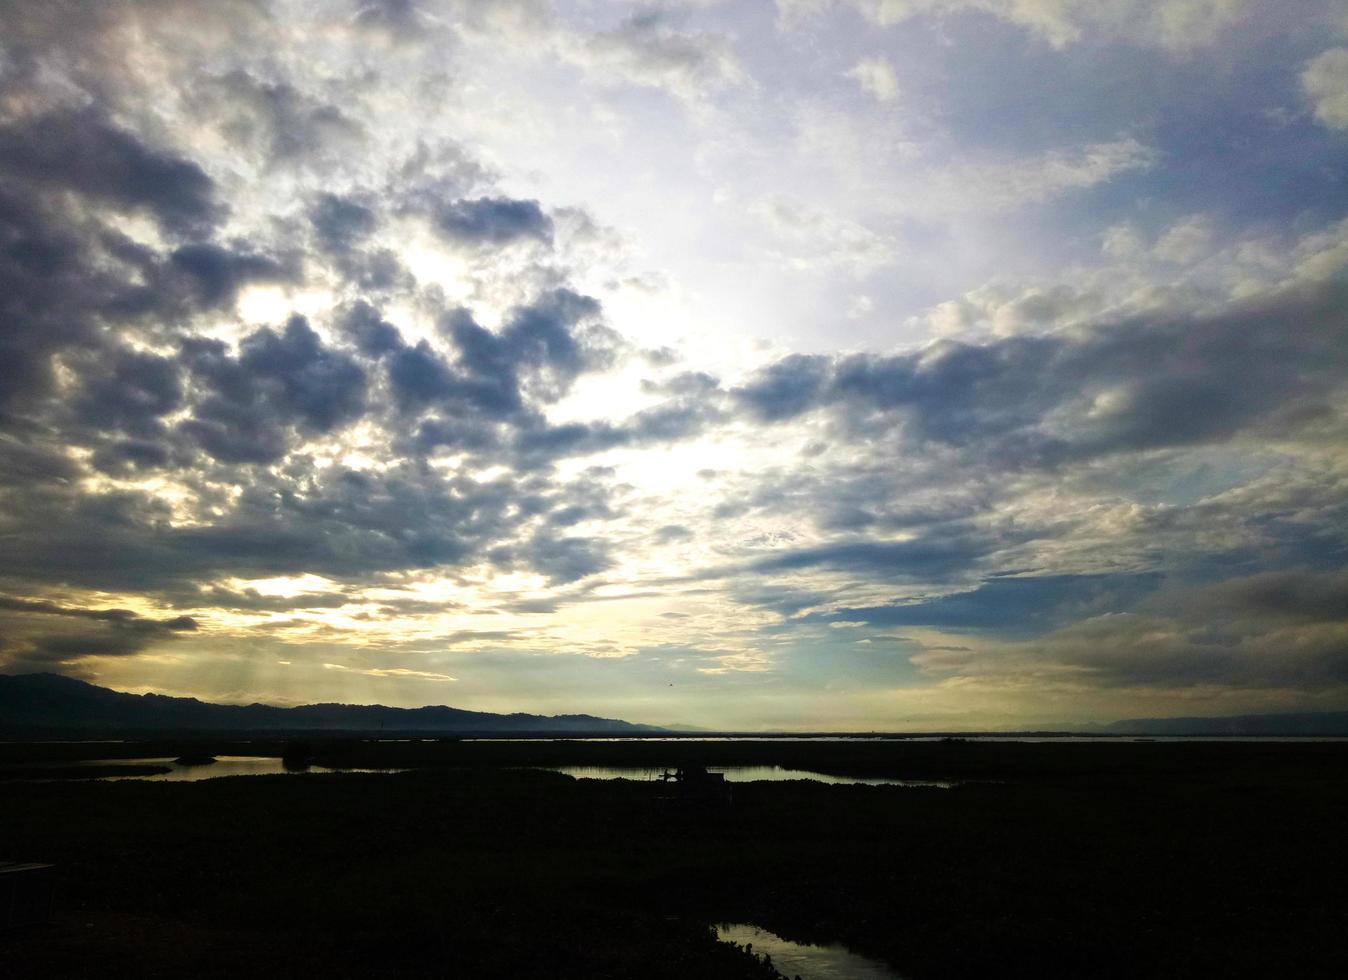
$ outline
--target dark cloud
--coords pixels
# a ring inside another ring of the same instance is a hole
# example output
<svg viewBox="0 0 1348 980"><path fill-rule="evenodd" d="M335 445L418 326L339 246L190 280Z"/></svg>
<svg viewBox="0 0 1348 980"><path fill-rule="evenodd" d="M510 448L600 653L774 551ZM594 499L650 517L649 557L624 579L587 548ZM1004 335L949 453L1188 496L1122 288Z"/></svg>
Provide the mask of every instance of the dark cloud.
<svg viewBox="0 0 1348 980"><path fill-rule="evenodd" d="M1128 595L1148 582L1111 576L1086 581L1086 603L1067 616L1035 617L1034 626L1065 618L1050 632L1037 631L1030 642L1006 642L1005 638L975 646L927 648L912 659L925 670L940 674L957 673L967 678L1032 677L1048 682L1121 689L1274 689L1313 692L1348 684L1348 621L1343 612L1348 594L1348 578L1338 569L1324 573L1304 570L1262 573L1199 586L1163 584L1134 603ZM911 624L925 626L930 618L919 605ZM974 612L972 608L927 608L939 614ZM1046 590L1051 604L1060 588L1050 584ZM1068 593L1081 593L1081 583L1070 583ZM1121 583L1122 594L1102 601Z"/></svg>
<svg viewBox="0 0 1348 980"><path fill-rule="evenodd" d="M0 609L16 612L53 616L86 619L116 624L144 631L192 631L197 629L197 624L191 617L181 616L162 621L146 620L133 611L122 609L89 609L63 606L47 600L30 600L0 595Z"/></svg>
<svg viewBox="0 0 1348 980"><path fill-rule="evenodd" d="M120 349L100 359L83 372L84 390L75 405L76 414L84 425L120 430L132 436L156 436L164 431L161 419L184 405L184 392L179 365L172 360L158 355Z"/></svg>
<svg viewBox="0 0 1348 980"><path fill-rule="evenodd" d="M1105 454L1223 441L1245 431L1291 432L1324 416L1341 387L1348 358L1348 293L1342 284L1332 282L1290 290L1233 307L1219 314L1172 319L1158 317L1105 324L1077 333L1016 337L980 344L943 340L921 351L891 356L861 354L835 359L794 356L770 366L733 393L750 414L765 421L781 421L824 407L844 414L854 436L901 426L911 440L944 444L982 453L998 465L1046 465Z"/></svg>
<svg viewBox="0 0 1348 980"><path fill-rule="evenodd" d="M131 290L125 276L141 271L120 266L116 255L109 253L104 238L83 232L61 204L26 194L0 173L0 413L7 408L31 413L39 407L53 385L52 356L62 350L93 352L104 344L100 333L104 319L117 316Z"/></svg>
<svg viewBox="0 0 1348 980"><path fill-rule="evenodd" d="M360 416L364 407L366 380L364 370L351 358L324 346L320 338L303 317L295 316L289 320L282 334L263 328L244 339L240 346L239 366L256 378L266 379L276 386L273 407L282 409L278 414L293 414L310 432L323 433Z"/></svg>
<svg viewBox="0 0 1348 980"><path fill-rule="evenodd" d="M894 542L863 540L843 541L801 549L790 549L753 561L750 567L756 572L789 572L813 569L822 569L864 575L886 581L927 581L944 578L967 569L995 548L994 542L977 535L952 535Z"/></svg>
<svg viewBox="0 0 1348 980"><path fill-rule="evenodd" d="M521 466L528 468L547 466L558 459L596 453L619 447L640 447L672 443L693 437L726 418L715 386L693 385L671 389L681 394L617 422L602 420L551 425L540 423L523 426L518 430L513 446Z"/></svg>
<svg viewBox="0 0 1348 980"><path fill-rule="evenodd" d="M548 293L529 305L516 308L499 333L480 326L468 310L457 310L443 317L440 331L453 343L453 361L422 339L416 346L399 348L389 359L389 380L395 399L405 412L437 407L461 416L456 420L436 420L423 433L423 445L446 443L448 433L464 430L462 414L466 411L490 420L514 419L517 424L534 425L533 418L526 410L526 400L553 401L563 396L580 374L607 366L613 358L614 335L599 323L600 306L595 300L564 289Z"/></svg>
<svg viewBox="0 0 1348 980"><path fill-rule="evenodd" d="M1187 688L1208 686L1319 691L1348 684L1348 640L1342 627L1269 629L1235 635L1207 623L1190 624L1138 615L1124 615L1083 621L1045 638L1040 656L1046 663L1071 670L1093 685L1120 688Z"/></svg>
<svg viewBox="0 0 1348 980"><path fill-rule="evenodd" d="M831 365L828 358L820 356L792 355L763 369L750 382L732 393L756 416L766 421L781 421L795 417L816 406L818 397L829 375Z"/></svg>
<svg viewBox="0 0 1348 980"><path fill-rule="evenodd" d="M345 581L372 583L391 573L480 561L492 544L509 538L527 517L515 504L530 488L506 478L484 483L462 476L444 476L431 468L407 463L369 474L335 467L320 470L301 459L289 473L256 473L251 481L240 481L237 496L224 498L210 520L194 524L174 524L168 509L152 496L126 492L94 495L44 493L15 501L0 526L6 536L8 562L0 581L42 582L71 587L180 593L193 583L207 583L228 577L253 578L311 573ZM553 574L561 574L569 555L572 569L585 564L585 548L567 544L558 549L540 549ZM529 568L530 552L524 548L513 560L518 567ZM559 500L546 500L541 510L566 505ZM587 549L592 556L600 554L597 542Z"/></svg>
<svg viewBox="0 0 1348 980"><path fill-rule="evenodd" d="M653 536L656 542L663 545L686 542L694 538L693 532L685 526L673 524L668 524L657 529Z"/></svg>
<svg viewBox="0 0 1348 980"><path fill-rule="evenodd" d="M116 441L100 447L92 458L92 465L101 472L124 477L134 471L164 468L174 461L174 451L164 444L142 440L130 439Z"/></svg>
<svg viewBox="0 0 1348 980"><path fill-rule="evenodd" d="M608 542L600 538L559 537L547 532L540 532L531 539L525 547L516 551L517 558L524 558L527 567L545 576L551 585L560 585L570 583L600 572L611 566Z"/></svg>
<svg viewBox="0 0 1348 980"><path fill-rule="evenodd" d="M12 488L38 486L56 483L69 483L81 475L81 469L66 455L48 448L23 444L8 438L0 438L0 486Z"/></svg>
<svg viewBox="0 0 1348 980"><path fill-rule="evenodd" d="M259 77L250 71L234 69L218 77L204 79L191 93L191 99L199 113L214 120L235 150L249 147L272 168L283 165L311 168L328 164L333 158L357 149L364 136L361 126L337 106L287 81Z"/></svg>
<svg viewBox="0 0 1348 980"><path fill-rule="evenodd" d="M827 593L770 583L760 578L756 581L741 577L733 582L730 593L735 602L769 610L784 618L796 617L807 610L819 606L828 600Z"/></svg>
<svg viewBox="0 0 1348 980"><path fill-rule="evenodd" d="M404 342L397 328L383 319L376 308L364 300L359 300L337 318L337 327L348 335L362 353L374 357L403 349Z"/></svg>
<svg viewBox="0 0 1348 980"><path fill-rule="evenodd" d="M675 402L645 410L618 423L603 421L584 423L569 423L555 426L539 425L521 429L514 445L520 456L521 465L531 468L548 465L557 459L601 452L618 447L638 447L678 441L695 435L719 417L716 409L706 406Z"/></svg>
<svg viewBox="0 0 1348 980"><path fill-rule="evenodd" d="M1068 575L992 578L970 591L917 599L897 605L839 609L819 618L835 621L863 622L875 626L926 626L957 630L996 630L1010 635L1041 631L1091 616L1128 611L1161 586L1160 574L1136 574L1132 575Z"/></svg>
<svg viewBox="0 0 1348 980"><path fill-rule="evenodd" d="M43 670L91 656L126 656L140 652L153 644L183 633L197 631L198 625L192 617L180 616L162 620L146 619L127 609L95 609L66 606L50 601L0 596L0 664L11 670Z"/></svg>
<svg viewBox="0 0 1348 980"><path fill-rule="evenodd" d="M459 363L480 381L515 376L519 385L538 398L551 401L565 394L578 375L610 365L618 337L598 322L602 307L594 299L564 288L550 291L530 304L516 308L499 334L486 331L462 313L450 318L445 325L460 351Z"/></svg>
<svg viewBox="0 0 1348 980"><path fill-rule="evenodd" d="M319 194L311 212L311 218L315 231L324 247L333 252L345 252L368 237L378 226L378 218L372 209L352 199L328 193Z"/></svg>
<svg viewBox="0 0 1348 980"><path fill-rule="evenodd" d="M1174 595L1158 597L1152 608L1193 618L1221 622L1253 620L1271 623L1310 623L1348 624L1348 571L1339 570L1320 572L1304 569L1290 569L1240 577Z"/></svg>
<svg viewBox="0 0 1348 980"><path fill-rule="evenodd" d="M266 256L236 252L212 243L196 243L176 249L170 256L171 266L186 276L199 303L208 309L232 305L239 289L251 282L276 282L293 278L278 261Z"/></svg>
<svg viewBox="0 0 1348 980"><path fill-rule="evenodd" d="M545 214L537 201L484 197L475 199L464 199L441 205L434 214L435 226L450 240L458 244L498 247L522 240L531 240L546 244L552 241L553 221Z"/></svg>
<svg viewBox="0 0 1348 980"><path fill-rule="evenodd" d="M381 223L378 195L340 195L324 193L318 195L309 212L317 247L353 287L364 293L386 293L393 290L414 288L415 280L392 249L373 245L371 240Z"/></svg>
<svg viewBox="0 0 1348 980"><path fill-rule="evenodd" d="M352 357L328 347L302 317L293 317L280 335L267 327L245 337L236 358L222 342L195 338L183 341L183 357L203 395L194 404L192 417L179 425L179 429L216 459L228 462L270 462L288 450L292 429L310 435L324 434L361 416L365 406L367 383L365 370Z"/></svg>
<svg viewBox="0 0 1348 980"><path fill-rule="evenodd" d="M693 397L708 397L719 391L720 383L717 378L705 372L683 372L670 378L660 381L643 380L641 387L644 392L676 396Z"/></svg>
<svg viewBox="0 0 1348 980"><path fill-rule="evenodd" d="M414 346L399 349L389 362L389 377L393 393L404 409L417 409L439 401L452 399L457 391L457 379L446 360L432 348L427 341L421 340Z"/></svg>
<svg viewBox="0 0 1348 980"><path fill-rule="evenodd" d="M23 180L41 190L69 191L128 209L143 209L153 214L165 229L175 233L199 232L212 226L221 214L211 178L195 163L145 145L138 137L113 125L95 109L53 113L0 126L0 169L11 179Z"/></svg>

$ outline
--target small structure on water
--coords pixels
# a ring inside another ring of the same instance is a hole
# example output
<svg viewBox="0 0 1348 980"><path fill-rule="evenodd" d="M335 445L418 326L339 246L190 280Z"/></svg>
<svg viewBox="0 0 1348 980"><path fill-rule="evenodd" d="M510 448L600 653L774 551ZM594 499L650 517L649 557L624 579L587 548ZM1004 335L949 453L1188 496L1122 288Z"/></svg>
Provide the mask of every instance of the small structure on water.
<svg viewBox="0 0 1348 980"><path fill-rule="evenodd" d="M281 758L284 768L290 772L302 772L308 770L314 762L315 750L311 743L300 741L287 741L283 749Z"/></svg>
<svg viewBox="0 0 1348 980"><path fill-rule="evenodd" d="M173 761L180 766L197 766L210 765L217 762L216 757L212 754L201 752L189 752L180 756Z"/></svg>
<svg viewBox="0 0 1348 980"><path fill-rule="evenodd" d="M704 766L680 766L672 771L665 769L659 778L661 782L674 787L678 793L672 798L689 801L724 804L729 805L732 798L730 785L726 778L725 773L708 771Z"/></svg>

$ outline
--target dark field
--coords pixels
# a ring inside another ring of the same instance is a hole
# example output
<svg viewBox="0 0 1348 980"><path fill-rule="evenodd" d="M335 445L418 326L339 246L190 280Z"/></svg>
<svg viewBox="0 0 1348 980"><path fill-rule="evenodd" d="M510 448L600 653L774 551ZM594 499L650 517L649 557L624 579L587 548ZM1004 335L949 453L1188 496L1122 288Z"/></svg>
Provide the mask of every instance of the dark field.
<svg viewBox="0 0 1348 980"><path fill-rule="evenodd" d="M421 742L312 744L315 763L435 766L413 772L232 778L184 783L0 782L0 859L55 862L60 873L56 911L49 925L0 934L4 977L161 976L772 977L753 957L714 941L708 923L749 921L799 941L838 941L887 962L903 977L1348 976L1348 747L1342 744L1156 743ZM735 784L732 806L673 799L657 784L584 781L511 765L675 765L686 760L708 764L770 764L862 775L973 780L952 790L783 783ZM144 758L209 748L219 754L280 753L276 743L162 743L98 747L98 757ZM49 763L90 755L89 745L1 746L0 763Z"/></svg>

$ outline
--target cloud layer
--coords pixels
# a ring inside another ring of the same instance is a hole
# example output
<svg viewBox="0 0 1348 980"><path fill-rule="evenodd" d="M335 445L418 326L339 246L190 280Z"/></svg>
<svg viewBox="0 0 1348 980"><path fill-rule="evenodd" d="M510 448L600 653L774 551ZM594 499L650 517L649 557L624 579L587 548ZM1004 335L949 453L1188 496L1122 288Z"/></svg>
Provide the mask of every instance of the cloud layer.
<svg viewBox="0 0 1348 980"><path fill-rule="evenodd" d="M54 669L129 688L252 700L445 701L481 709L570 710L718 727L975 727L1159 714L1348 705L1348 455L1348 207L1341 20L1312 2L1293 24L1264 3L1066 4L964 2L663 5L623 16L544 2L129 2L0 4L0 300L0 670Z"/></svg>

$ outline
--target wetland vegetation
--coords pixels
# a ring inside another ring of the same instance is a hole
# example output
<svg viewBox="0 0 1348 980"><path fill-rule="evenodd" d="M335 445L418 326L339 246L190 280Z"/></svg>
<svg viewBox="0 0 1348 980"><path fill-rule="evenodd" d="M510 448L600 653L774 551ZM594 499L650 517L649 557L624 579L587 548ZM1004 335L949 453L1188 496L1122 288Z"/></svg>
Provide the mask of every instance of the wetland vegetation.
<svg viewBox="0 0 1348 980"><path fill-rule="evenodd" d="M1029 977L1342 976L1348 968L1348 851L1342 830L1348 815L1348 747L1340 743L913 743L367 742L339 739L307 747L318 764L413 766L409 771L222 778L191 782L6 782L0 785L0 837L6 858L56 863L59 901L48 926L7 936L11 977L110 975L560 977L771 977L766 964L716 939L714 923L752 923L797 943L843 944L908 978ZM784 782L739 783L730 806L670 799L656 783L575 779L531 766L684 764L775 765L840 773L960 782L953 789ZM281 753L282 744L200 742L1 746L0 762L51 763L94 753L124 758Z"/></svg>

